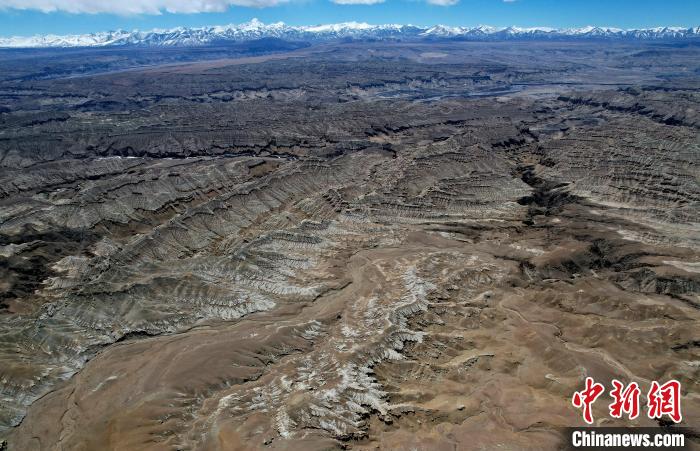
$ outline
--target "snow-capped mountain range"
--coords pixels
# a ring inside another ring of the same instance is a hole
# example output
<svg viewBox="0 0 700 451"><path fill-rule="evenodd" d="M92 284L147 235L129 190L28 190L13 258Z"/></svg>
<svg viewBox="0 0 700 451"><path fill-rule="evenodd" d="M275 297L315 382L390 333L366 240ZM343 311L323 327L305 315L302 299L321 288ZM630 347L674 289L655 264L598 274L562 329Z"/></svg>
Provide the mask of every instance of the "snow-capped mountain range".
<svg viewBox="0 0 700 451"><path fill-rule="evenodd" d="M29 37L0 37L0 47L11 48L134 46L197 46L229 42L239 42L265 38L276 38L288 40L320 41L347 38L364 39L426 39L447 38L471 40L536 39L635 39L656 40L700 38L700 27L661 27L641 29L622 29L606 27L590 27L561 29L545 27L534 27L530 28L508 27L503 28L486 26L470 27L454 27L439 25L431 27L392 24L384 25L373 25L355 22L313 26L289 26L281 22L266 24L254 19L244 24L193 28L158 29L149 31L112 31L78 35L41 35Z"/></svg>

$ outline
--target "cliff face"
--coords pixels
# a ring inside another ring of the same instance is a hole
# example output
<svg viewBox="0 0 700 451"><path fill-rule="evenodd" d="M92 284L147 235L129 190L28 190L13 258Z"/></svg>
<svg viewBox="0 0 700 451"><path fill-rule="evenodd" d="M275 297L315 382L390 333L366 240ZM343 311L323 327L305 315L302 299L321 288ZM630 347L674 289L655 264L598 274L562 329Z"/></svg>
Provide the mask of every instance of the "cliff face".
<svg viewBox="0 0 700 451"><path fill-rule="evenodd" d="M660 59L656 50L620 45L604 52L594 46L547 43L514 49L509 45L355 43L251 60L220 60L86 77L0 82L0 255L3 293L0 317L0 425L11 449L120 449L395 448L452 449L456 446L555 448L560 441L558 428L582 423L569 401L587 374L605 383L614 378L646 384L675 378L683 383L684 422L699 423L697 348L699 272L698 98L700 55L694 48L667 49ZM597 419L607 418L606 402L593 411Z"/></svg>

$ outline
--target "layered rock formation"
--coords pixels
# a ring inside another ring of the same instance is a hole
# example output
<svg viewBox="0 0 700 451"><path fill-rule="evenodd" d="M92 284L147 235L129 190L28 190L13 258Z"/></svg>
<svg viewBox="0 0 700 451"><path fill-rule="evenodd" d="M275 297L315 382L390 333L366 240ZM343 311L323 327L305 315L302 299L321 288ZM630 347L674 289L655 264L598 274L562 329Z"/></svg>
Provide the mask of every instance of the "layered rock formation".
<svg viewBox="0 0 700 451"><path fill-rule="evenodd" d="M559 428L583 423L569 399L588 374L607 384L613 378L643 384L675 378L683 383L683 425L695 426L700 418L698 353L699 216L697 79L688 73L700 69L697 49L666 49L663 65L650 49L619 46L611 56L592 47L546 44L513 50L508 46L353 44L328 47L296 58L241 63L229 60L73 79L2 82L0 251L3 293L0 320L0 424L9 449L384 449L557 448L562 439ZM599 402L594 412L600 424L626 424L607 417L606 403ZM581 63L593 57L597 67Z"/></svg>

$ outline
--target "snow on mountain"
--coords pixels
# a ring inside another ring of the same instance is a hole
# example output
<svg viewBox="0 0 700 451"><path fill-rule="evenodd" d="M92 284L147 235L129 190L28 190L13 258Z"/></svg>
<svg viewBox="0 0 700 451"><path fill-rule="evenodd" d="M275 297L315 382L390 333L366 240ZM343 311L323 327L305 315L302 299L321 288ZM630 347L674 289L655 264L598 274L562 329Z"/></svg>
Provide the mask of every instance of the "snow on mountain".
<svg viewBox="0 0 700 451"><path fill-rule="evenodd" d="M78 35L41 35L29 37L0 37L0 47L11 48L74 47L127 46L197 46L215 43L247 41L264 38L317 41L347 38L366 39L393 39L447 38L479 40L517 39L575 39L582 38L662 40L667 39L700 38L700 28L664 27L625 30L617 28L588 26L580 28L558 29L546 27L494 27L481 25L476 27L455 27L440 25L425 27L393 24L381 25L353 22L311 26L289 26L281 22L269 24L254 19L247 23L199 28L187 28L181 27L165 30L159 29L148 31L126 31L122 30Z"/></svg>

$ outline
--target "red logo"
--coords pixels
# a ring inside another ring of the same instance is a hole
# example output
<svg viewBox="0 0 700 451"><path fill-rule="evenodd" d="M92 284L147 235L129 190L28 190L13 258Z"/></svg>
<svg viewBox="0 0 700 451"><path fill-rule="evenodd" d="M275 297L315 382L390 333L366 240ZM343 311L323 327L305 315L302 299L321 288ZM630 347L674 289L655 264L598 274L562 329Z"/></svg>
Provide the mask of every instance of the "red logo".
<svg viewBox="0 0 700 451"><path fill-rule="evenodd" d="M681 383L676 380L671 380L662 385L654 380L647 394L647 414L650 419L658 419L665 415L676 423L680 423L682 419L680 403L681 395ZM622 418L625 413L630 420L637 418L640 412L640 399L641 389L635 381L626 386L620 381L612 379L613 388L609 393L613 400L609 407L610 416L614 418ZM588 424L593 424L592 405L605 390L603 385L594 381L590 376L585 379L585 388L574 393L572 399L573 406L582 410L583 419Z"/></svg>
<svg viewBox="0 0 700 451"><path fill-rule="evenodd" d="M585 389L579 392L574 393L572 400L574 407L579 408L583 407L583 415L584 421L589 424L593 424L593 418L591 408L592 405L595 401L604 391L604 385L594 382L593 378L587 376L585 383Z"/></svg>
<svg viewBox="0 0 700 451"><path fill-rule="evenodd" d="M613 379L612 383L614 387L610 394L615 401L609 405L610 416L614 418L621 418L623 412L628 414L629 419L634 419L638 417L639 413L639 398L641 390L636 382L631 382L625 389L623 384L617 380Z"/></svg>
<svg viewBox="0 0 700 451"><path fill-rule="evenodd" d="M660 418L664 415L668 415L675 423L679 423L682 419L680 404L680 393L681 383L675 380L671 380L660 386L656 381L652 382L651 388L648 393L648 418Z"/></svg>

